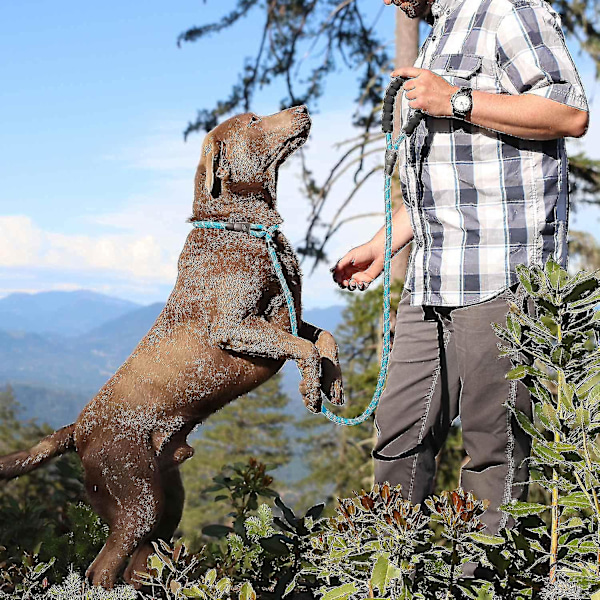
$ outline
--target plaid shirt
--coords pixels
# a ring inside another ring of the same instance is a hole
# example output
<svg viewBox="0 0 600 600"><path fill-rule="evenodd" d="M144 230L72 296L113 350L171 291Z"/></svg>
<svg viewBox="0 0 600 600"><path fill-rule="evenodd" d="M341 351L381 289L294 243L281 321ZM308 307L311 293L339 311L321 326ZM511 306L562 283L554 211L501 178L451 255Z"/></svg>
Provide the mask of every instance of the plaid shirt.
<svg viewBox="0 0 600 600"><path fill-rule="evenodd" d="M565 268L567 260L568 194L568 166L564 139L541 141L526 140L482 128L460 119L425 117L412 136L400 146L399 167L402 190L414 233L413 249L407 272L406 285L411 291L411 304L462 306L481 302L494 296L518 281L515 271L516 264L543 263L550 255ZM564 41L559 15L543 0L437 0L432 7L434 25L413 66L431 70L454 85L497 94L533 94L588 111L584 89ZM405 123L409 112L408 100L402 95L402 116Z"/></svg>

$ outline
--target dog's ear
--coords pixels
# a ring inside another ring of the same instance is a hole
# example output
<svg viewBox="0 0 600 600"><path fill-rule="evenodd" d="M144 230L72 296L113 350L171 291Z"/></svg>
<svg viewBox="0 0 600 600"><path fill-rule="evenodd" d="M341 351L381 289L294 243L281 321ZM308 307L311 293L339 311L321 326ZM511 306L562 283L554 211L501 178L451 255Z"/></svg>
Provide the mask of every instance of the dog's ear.
<svg viewBox="0 0 600 600"><path fill-rule="evenodd" d="M216 179L222 179L227 175L227 171L221 164L224 160L224 151L225 143L217 140L210 134L206 136L203 145L203 155L201 161L204 165L206 177L205 184L208 193L214 196L219 183ZM220 195L216 192L216 196Z"/></svg>

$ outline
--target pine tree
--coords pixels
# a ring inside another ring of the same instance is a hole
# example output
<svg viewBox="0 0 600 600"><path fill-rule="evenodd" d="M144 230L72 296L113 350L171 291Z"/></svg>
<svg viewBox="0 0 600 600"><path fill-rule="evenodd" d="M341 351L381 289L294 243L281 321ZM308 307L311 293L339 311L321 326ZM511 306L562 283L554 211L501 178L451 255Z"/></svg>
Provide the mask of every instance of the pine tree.
<svg viewBox="0 0 600 600"><path fill-rule="evenodd" d="M73 452L56 459L41 468L13 480L0 483L0 543L6 548L9 556L18 557L22 551L31 551L50 528L58 535L65 534L69 526L68 506L85 500L82 470L79 459ZM17 418L20 408L11 388L8 384L4 391L0 391L0 456L29 448L54 431L48 424L38 425L34 419L22 422Z"/></svg>

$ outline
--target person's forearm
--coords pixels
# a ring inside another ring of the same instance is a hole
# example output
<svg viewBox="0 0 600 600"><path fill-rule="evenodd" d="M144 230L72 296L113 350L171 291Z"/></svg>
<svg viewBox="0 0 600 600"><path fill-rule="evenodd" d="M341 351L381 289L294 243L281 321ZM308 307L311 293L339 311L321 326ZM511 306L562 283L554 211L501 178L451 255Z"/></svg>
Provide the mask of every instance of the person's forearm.
<svg viewBox="0 0 600 600"><path fill-rule="evenodd" d="M401 205L395 212L392 217L392 255L413 239L413 232L408 213L403 201ZM378 231L369 243L381 251L382 259L385 246L385 226Z"/></svg>
<svg viewBox="0 0 600 600"><path fill-rule="evenodd" d="M473 90L473 108L467 120L478 126L525 139L546 140L567 137L580 137L585 134L589 120L588 112L574 108L547 98L527 93L516 95L491 93ZM451 98L460 88L452 85L442 77L428 70L410 67L393 70L392 76L399 76L408 80L403 85L410 108L423 111L433 117L452 118L453 114Z"/></svg>
<svg viewBox="0 0 600 600"><path fill-rule="evenodd" d="M466 120L476 125L489 129L521 138L537 140L547 140L565 137L580 137L585 134L587 128L589 116L587 112L538 96L529 94L513 95L487 93L473 90L473 108Z"/></svg>

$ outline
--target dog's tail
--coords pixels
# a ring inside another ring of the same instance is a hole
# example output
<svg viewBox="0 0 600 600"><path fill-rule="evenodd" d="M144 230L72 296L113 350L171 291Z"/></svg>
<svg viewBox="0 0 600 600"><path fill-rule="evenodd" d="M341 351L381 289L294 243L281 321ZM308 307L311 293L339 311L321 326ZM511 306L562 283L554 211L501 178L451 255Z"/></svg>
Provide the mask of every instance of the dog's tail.
<svg viewBox="0 0 600 600"><path fill-rule="evenodd" d="M60 429L43 439L37 444L29 450L15 452L11 454L0 457L0 480L8 480L32 471L45 463L51 459L67 452L74 448L74 436L75 424L71 424Z"/></svg>

